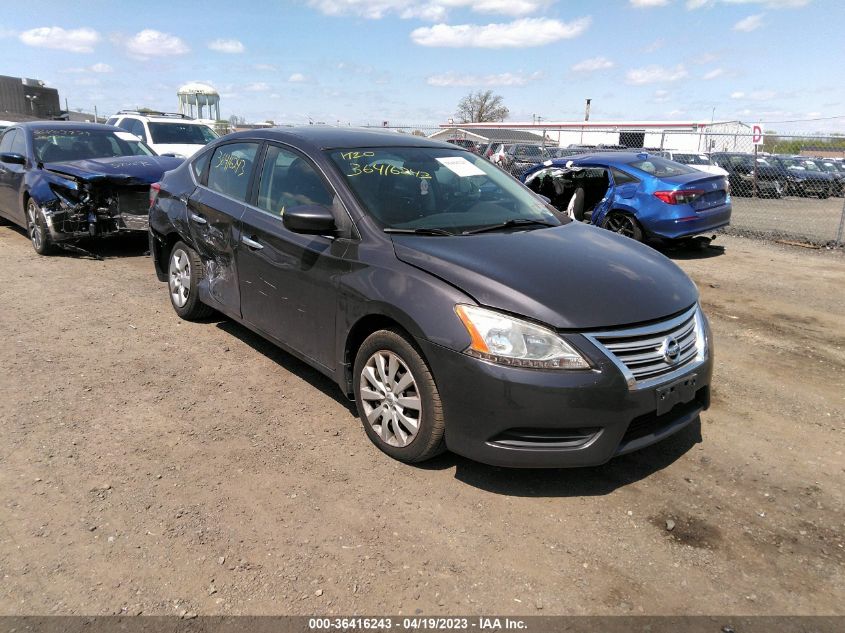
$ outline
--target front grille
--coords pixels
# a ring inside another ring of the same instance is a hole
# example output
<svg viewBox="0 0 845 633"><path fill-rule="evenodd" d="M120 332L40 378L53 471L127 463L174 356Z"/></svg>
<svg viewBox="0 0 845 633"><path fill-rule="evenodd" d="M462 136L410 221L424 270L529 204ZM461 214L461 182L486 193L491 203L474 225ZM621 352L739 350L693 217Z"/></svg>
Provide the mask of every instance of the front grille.
<svg viewBox="0 0 845 633"><path fill-rule="evenodd" d="M120 213L138 215L148 215L150 205L149 196L149 187L140 190L123 190L118 193L118 203Z"/></svg>
<svg viewBox="0 0 845 633"><path fill-rule="evenodd" d="M705 406L706 394L705 394L706 387L699 390L693 400L687 403L676 405L671 411L659 416L654 412L642 415L631 421L620 443L621 447L630 442L651 435L658 435L666 429L676 424L679 420L702 410Z"/></svg>
<svg viewBox="0 0 845 633"><path fill-rule="evenodd" d="M693 362L698 355L699 342L698 337L702 335L696 306L679 316L650 326L616 330L594 334L588 337L603 348L615 361L627 370L626 375L638 383L649 382L676 371Z"/></svg>

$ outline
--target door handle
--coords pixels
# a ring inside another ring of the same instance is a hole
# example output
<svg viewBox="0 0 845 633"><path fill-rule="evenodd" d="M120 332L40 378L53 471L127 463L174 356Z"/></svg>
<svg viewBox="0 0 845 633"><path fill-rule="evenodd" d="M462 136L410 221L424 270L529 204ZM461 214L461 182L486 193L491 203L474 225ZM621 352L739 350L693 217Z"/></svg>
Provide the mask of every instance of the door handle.
<svg viewBox="0 0 845 633"><path fill-rule="evenodd" d="M196 223L201 225L205 225L207 224L207 220L201 216L195 213L191 213L190 215L190 219L194 221Z"/></svg>
<svg viewBox="0 0 845 633"><path fill-rule="evenodd" d="M260 243L245 236L241 236L241 241L248 247L252 249L259 250L263 249L263 245Z"/></svg>

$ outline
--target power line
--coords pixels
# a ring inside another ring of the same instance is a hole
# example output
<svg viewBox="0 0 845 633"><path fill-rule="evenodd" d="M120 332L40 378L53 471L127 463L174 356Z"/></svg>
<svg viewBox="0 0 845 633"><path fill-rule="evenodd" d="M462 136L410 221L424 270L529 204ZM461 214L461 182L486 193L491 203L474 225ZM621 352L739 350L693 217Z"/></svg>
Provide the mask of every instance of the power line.
<svg viewBox="0 0 845 633"><path fill-rule="evenodd" d="M825 117L816 118L798 119L789 120L773 121L762 121L759 123L770 124L786 123L805 122L825 121L832 120L841 119L845 119L845 115L837 115L839 116Z"/></svg>

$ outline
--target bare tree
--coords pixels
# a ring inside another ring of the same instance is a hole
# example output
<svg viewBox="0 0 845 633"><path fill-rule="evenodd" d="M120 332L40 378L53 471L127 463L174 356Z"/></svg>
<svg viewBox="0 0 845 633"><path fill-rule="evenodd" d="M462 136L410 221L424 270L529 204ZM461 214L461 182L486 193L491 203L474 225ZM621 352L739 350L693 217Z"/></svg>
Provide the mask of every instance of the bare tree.
<svg viewBox="0 0 845 633"><path fill-rule="evenodd" d="M503 103L503 98L499 95L494 95L492 90L480 91L468 94L458 104L456 115L462 123L477 122L489 122L502 121L509 115L509 110Z"/></svg>

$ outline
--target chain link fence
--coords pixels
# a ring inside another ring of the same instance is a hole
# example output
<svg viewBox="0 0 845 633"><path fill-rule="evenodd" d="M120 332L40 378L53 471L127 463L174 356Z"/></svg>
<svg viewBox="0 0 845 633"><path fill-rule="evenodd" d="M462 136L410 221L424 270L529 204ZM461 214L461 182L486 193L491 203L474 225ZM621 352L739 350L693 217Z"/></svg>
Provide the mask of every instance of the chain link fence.
<svg viewBox="0 0 845 633"><path fill-rule="evenodd" d="M598 152L643 151L687 164L691 167L724 175L730 184L732 203L732 225L725 231L752 236L803 242L819 245L843 246L845 238L845 136L812 134L766 134L756 145L751 127L732 122L684 130L665 129L645 130L567 126L566 128L533 124L526 129L505 128L490 124L484 127L453 125L447 127L427 125L382 125L378 128L447 141L478 153L518 178L530 167L545 160Z"/></svg>

